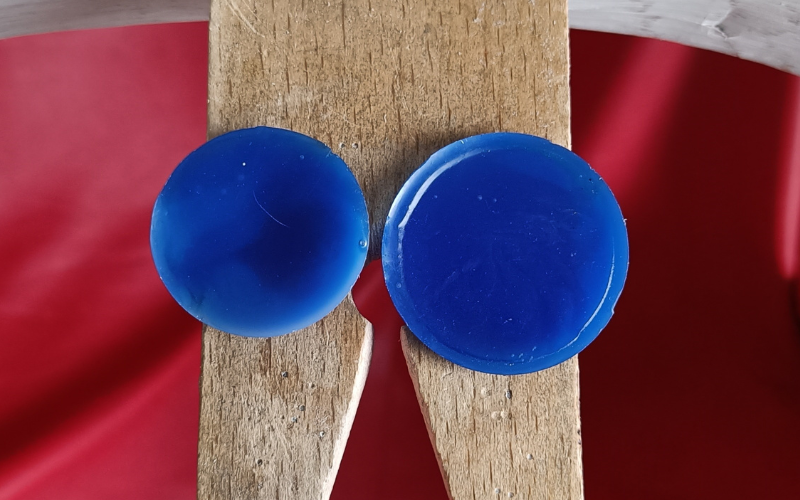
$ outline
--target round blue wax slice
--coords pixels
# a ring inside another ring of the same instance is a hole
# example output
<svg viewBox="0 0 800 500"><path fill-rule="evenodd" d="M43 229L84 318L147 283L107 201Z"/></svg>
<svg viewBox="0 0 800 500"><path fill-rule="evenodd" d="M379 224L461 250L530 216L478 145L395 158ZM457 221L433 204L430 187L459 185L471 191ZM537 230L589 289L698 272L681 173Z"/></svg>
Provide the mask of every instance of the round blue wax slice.
<svg viewBox="0 0 800 500"><path fill-rule="evenodd" d="M151 225L151 250L160 277L176 301L194 317L220 330L244 336L265 337L288 333L313 324L334 309L349 292L364 265L368 243L368 218L364 198L356 179L343 161L321 142L288 130L259 127L231 132L213 139L186 157L174 171L156 201Z"/></svg>
<svg viewBox="0 0 800 500"><path fill-rule="evenodd" d="M384 232L382 256L386 282L394 304L412 332L432 350L452 362L477 371L508 375L532 372L554 366L583 350L609 321L624 284L628 266L628 243L625 222L613 194L594 170L575 154L542 138L514 133L494 133L467 138L439 150L412 175L393 202Z"/></svg>

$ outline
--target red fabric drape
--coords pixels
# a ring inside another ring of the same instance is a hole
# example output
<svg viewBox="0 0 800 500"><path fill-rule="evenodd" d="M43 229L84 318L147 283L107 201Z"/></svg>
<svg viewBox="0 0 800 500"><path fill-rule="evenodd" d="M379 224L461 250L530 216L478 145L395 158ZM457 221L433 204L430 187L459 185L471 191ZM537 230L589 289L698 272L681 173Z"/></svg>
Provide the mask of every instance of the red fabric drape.
<svg viewBox="0 0 800 500"><path fill-rule="evenodd" d="M629 281L610 326L581 356L583 435L587 497L595 499L800 499L800 340L792 302L800 200L800 86L794 77L756 64L668 43L593 33L572 32L573 147L605 177L617 194L629 224L631 252ZM151 204L173 167L205 138L207 25L200 23L41 35L0 41L0 500L191 499L195 493L200 327L167 296L149 258L148 233ZM446 499L444 489L399 347L399 320L388 301L377 266L371 266L353 294L376 328L375 352L368 382L334 492L334 499Z"/></svg>

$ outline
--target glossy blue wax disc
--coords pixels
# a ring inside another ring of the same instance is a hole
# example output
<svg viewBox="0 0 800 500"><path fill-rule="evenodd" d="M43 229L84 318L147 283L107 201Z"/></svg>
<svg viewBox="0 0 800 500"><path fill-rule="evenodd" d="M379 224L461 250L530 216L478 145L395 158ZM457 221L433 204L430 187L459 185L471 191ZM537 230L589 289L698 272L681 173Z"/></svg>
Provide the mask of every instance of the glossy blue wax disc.
<svg viewBox="0 0 800 500"><path fill-rule="evenodd" d="M392 300L413 333L436 353L455 363L474 370L499 374L519 374L545 369L563 361L583 350L609 321L624 284L628 266L628 243L625 223L616 200L606 184L588 164L568 150L537 137L509 132L473 136L436 151L407 181L393 203L387 221L382 252L384 273Z"/></svg>
<svg viewBox="0 0 800 500"><path fill-rule="evenodd" d="M260 127L235 131L213 139L186 157L172 174L156 201L151 225L151 250L161 279L177 302L199 320L223 331L244 336L273 336L287 333L309 326L333 310L347 294L356 280L366 259L368 240L368 217L362 192L355 178L344 162L320 141L288 130Z"/></svg>

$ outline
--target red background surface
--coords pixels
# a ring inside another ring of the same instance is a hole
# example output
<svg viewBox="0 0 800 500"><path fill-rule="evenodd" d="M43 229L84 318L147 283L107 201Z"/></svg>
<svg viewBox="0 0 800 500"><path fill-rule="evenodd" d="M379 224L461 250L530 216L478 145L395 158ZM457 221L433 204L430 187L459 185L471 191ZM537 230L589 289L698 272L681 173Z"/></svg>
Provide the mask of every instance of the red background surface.
<svg viewBox="0 0 800 500"><path fill-rule="evenodd" d="M794 77L756 64L667 43L594 33L572 32L574 148L603 175L615 191L628 220L632 259L627 286L608 329L581 356L582 405L586 492L589 499L800 499L800 341L790 292L796 266L797 221L800 204L800 86ZM0 500L191 499L195 492L200 326L173 303L159 281L149 257L148 233L151 205L171 170L205 135L207 25L200 23L54 34L0 41ZM399 347L399 319L392 310L375 265L353 293L376 327L376 343L370 374L334 492L334 499L445 499L445 493Z"/></svg>

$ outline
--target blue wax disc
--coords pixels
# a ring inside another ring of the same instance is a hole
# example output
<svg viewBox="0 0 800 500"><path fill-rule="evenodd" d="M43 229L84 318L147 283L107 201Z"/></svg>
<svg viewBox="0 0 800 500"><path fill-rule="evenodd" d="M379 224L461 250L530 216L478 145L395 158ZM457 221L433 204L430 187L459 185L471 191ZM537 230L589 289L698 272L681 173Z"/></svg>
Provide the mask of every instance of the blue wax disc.
<svg viewBox="0 0 800 500"><path fill-rule="evenodd" d="M452 362L477 371L508 375L532 372L554 366L583 350L609 321L624 284L628 266L628 244L625 223L613 193L587 163L568 150L537 137L512 133L496 133L471 137L438 150L406 182L391 207L383 239L383 267L388 289L397 309L413 333L432 350Z"/></svg>
<svg viewBox="0 0 800 500"><path fill-rule="evenodd" d="M156 201L151 225L151 250L160 277L176 301L194 317L218 329L239 335L263 337L285 334L313 324L334 309L349 292L364 265L368 243L368 218L364 198L356 179L343 161L321 142L288 130L259 127L235 131L213 139L186 157L174 171Z"/></svg>

